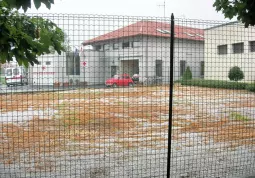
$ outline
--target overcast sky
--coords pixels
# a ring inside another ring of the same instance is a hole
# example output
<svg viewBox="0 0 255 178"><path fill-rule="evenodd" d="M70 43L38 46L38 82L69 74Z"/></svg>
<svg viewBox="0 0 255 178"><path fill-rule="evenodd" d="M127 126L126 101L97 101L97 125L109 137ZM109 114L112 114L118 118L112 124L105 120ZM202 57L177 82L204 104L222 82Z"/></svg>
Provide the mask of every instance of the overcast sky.
<svg viewBox="0 0 255 178"><path fill-rule="evenodd" d="M27 12L34 13L55 13L78 14L89 14L112 15L120 15L143 16L164 17L164 8L162 5L164 4L164 0L55 0L55 5L49 10L43 5L38 11L34 7ZM221 21L224 20L224 16L219 12L218 14L213 6L214 0L165 0L165 15L170 17L171 13L175 13L175 17L187 18L190 19L213 20Z"/></svg>
<svg viewBox="0 0 255 178"><path fill-rule="evenodd" d="M117 15L137 16L142 17L142 19L150 18L154 19L154 17L159 18L164 17L164 0L92 0L55 0L55 3L50 10L43 5L38 11L34 6L28 10L28 13L43 13L44 18L48 14L56 13L59 14L74 14L109 15ZM216 25L222 21L229 21L228 19L224 19L224 15L216 12L213 6L214 0L165 0L165 17L170 17L173 12L176 18L180 18L182 19L175 22L181 25L204 29ZM75 47L80 46L83 41L90 39L122 27L132 23L137 19L128 18L128 20L114 20L116 19L111 17L104 19L95 19L92 26L87 24L93 23L89 19L80 21L72 19L72 16L68 16L64 20L61 15L60 18L55 18L58 16L49 16L59 27L65 31L70 41L70 45ZM213 20L213 22L203 24L203 20ZM197 19L200 21L191 21L188 19Z"/></svg>

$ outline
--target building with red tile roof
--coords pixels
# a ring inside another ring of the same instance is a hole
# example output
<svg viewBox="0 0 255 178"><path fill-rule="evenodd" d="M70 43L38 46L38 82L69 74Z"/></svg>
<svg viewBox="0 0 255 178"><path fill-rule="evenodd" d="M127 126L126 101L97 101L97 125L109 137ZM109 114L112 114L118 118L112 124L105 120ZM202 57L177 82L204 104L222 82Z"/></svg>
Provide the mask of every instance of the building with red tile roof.
<svg viewBox="0 0 255 178"><path fill-rule="evenodd" d="M122 27L118 29L90 39L83 41L82 46L92 46L93 50L85 50L80 53L81 61L87 64L84 71L88 72L85 75L88 80L93 79L93 83L103 83L104 80L116 74L127 73L130 75L139 74L140 76L161 78L163 82L167 83L170 79L170 29L171 24L162 22L150 21L138 21L138 22ZM204 30L202 29L178 25L174 25L175 44L174 65L174 80L180 79L186 69L187 66L189 66L194 77L203 77L203 72L204 50Z"/></svg>
<svg viewBox="0 0 255 178"><path fill-rule="evenodd" d="M89 40L83 42L82 44L85 45L93 44L98 42L102 42L110 40L118 39L128 37L143 36L164 37L169 38L170 36L170 28L171 24L167 23L151 21L140 21L138 22L105 34ZM175 25L174 28L175 34L175 38L179 39L183 39L200 41L204 41L204 30L202 29L188 27L177 25Z"/></svg>

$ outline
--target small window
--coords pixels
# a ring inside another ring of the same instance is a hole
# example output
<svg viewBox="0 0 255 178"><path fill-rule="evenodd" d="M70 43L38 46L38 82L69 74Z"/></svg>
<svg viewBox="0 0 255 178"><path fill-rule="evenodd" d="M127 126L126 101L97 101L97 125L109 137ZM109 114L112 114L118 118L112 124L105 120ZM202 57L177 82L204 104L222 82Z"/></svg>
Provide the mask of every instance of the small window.
<svg viewBox="0 0 255 178"><path fill-rule="evenodd" d="M205 69L204 61L200 61L200 76L203 77L204 75L204 67Z"/></svg>
<svg viewBox="0 0 255 178"><path fill-rule="evenodd" d="M104 51L108 51L110 48L111 47L107 44L105 44L104 47Z"/></svg>
<svg viewBox="0 0 255 178"><path fill-rule="evenodd" d="M181 77L184 73L186 69L186 61L184 60L180 60L180 75Z"/></svg>
<svg viewBox="0 0 255 178"><path fill-rule="evenodd" d="M95 48L96 51L100 51L101 49L101 45L96 45Z"/></svg>
<svg viewBox="0 0 255 178"><path fill-rule="evenodd" d="M220 55L227 54L227 45L222 45L218 46L218 54Z"/></svg>
<svg viewBox="0 0 255 178"><path fill-rule="evenodd" d="M81 64L80 57L79 55L68 55L66 59L66 74L69 75L80 75L80 66L83 62ZM84 63L86 63L85 61Z"/></svg>
<svg viewBox="0 0 255 178"><path fill-rule="evenodd" d="M255 41L250 41L249 44L250 48L250 52L255 52Z"/></svg>
<svg viewBox="0 0 255 178"><path fill-rule="evenodd" d="M51 65L51 61L46 61L46 65Z"/></svg>
<svg viewBox="0 0 255 178"><path fill-rule="evenodd" d="M40 60L38 63L38 65L41 65L42 64Z"/></svg>
<svg viewBox="0 0 255 178"><path fill-rule="evenodd" d="M114 45L113 43L113 48L114 50L119 49L119 45L120 44L116 43Z"/></svg>
<svg viewBox="0 0 255 178"><path fill-rule="evenodd" d="M234 54L243 53L244 51L244 43L234 43L236 44L232 44L233 48L233 52Z"/></svg>
<svg viewBox="0 0 255 178"><path fill-rule="evenodd" d="M130 42L124 42L122 45L123 50L125 48L129 48L130 46Z"/></svg>
<svg viewBox="0 0 255 178"><path fill-rule="evenodd" d="M162 77L162 60L156 60L156 76L158 77Z"/></svg>
<svg viewBox="0 0 255 178"><path fill-rule="evenodd" d="M112 76L116 75L117 71L117 66L111 66L111 76L114 77Z"/></svg>

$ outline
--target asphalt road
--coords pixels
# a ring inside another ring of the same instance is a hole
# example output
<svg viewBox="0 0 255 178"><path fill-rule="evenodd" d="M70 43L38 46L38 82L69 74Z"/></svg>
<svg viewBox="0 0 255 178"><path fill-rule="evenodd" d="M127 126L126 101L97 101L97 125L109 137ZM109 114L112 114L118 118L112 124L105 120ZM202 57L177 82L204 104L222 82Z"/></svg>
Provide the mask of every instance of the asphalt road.
<svg viewBox="0 0 255 178"><path fill-rule="evenodd" d="M69 90L73 90L81 88L96 88L94 89L101 88L106 88L105 85L92 85L84 87L73 86L63 87L64 86L59 87L47 86L29 85L25 85L23 86L19 85L15 85L7 87L6 85L0 84L0 94L15 93L32 92L50 91L58 91Z"/></svg>

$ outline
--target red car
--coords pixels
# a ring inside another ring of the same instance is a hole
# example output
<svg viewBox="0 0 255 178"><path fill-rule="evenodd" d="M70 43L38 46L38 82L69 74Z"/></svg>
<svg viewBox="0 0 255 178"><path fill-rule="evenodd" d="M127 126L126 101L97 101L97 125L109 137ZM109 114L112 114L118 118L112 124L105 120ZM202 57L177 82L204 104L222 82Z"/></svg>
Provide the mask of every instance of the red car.
<svg viewBox="0 0 255 178"><path fill-rule="evenodd" d="M106 86L110 86L114 87L121 86L133 86L134 84L134 83L131 77L127 74L122 74L118 75L114 75L114 77L106 80L105 83Z"/></svg>

